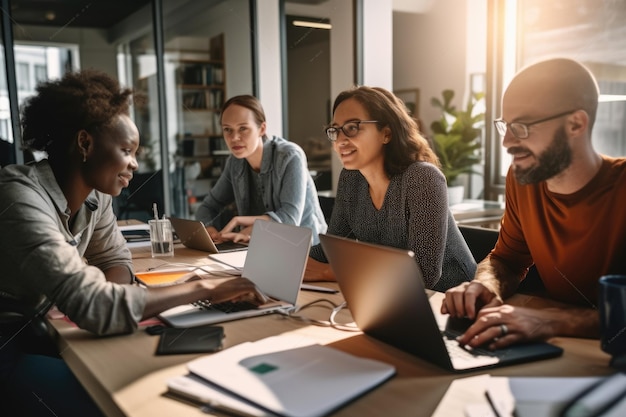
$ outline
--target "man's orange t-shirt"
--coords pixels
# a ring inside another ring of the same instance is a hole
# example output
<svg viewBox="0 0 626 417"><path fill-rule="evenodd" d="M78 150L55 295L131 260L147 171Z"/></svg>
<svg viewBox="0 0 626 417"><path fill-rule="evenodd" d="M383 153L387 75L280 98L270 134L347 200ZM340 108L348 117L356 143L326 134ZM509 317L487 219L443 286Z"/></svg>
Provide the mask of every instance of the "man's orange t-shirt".
<svg viewBox="0 0 626 417"><path fill-rule="evenodd" d="M491 255L499 259L516 270L522 270L529 267L534 263L548 293L554 299L570 303L584 305L595 308L598 302L598 279L604 274L626 274L626 158L614 158L603 156L603 163L600 170L590 182L577 192L567 195L549 192L545 183L521 185L515 180L513 172L509 170L506 181L506 208L502 219L499 239Z"/></svg>

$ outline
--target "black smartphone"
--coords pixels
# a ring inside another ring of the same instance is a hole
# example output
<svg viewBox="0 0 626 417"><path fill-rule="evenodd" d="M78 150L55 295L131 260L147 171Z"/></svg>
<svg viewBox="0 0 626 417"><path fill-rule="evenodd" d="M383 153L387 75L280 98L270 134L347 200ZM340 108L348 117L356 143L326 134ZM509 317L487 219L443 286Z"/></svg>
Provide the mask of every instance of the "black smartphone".
<svg viewBox="0 0 626 417"><path fill-rule="evenodd" d="M221 349L224 336L224 331L222 326L202 326L190 328L165 328L160 335L158 345L156 351L156 355L201 353L214 352Z"/></svg>

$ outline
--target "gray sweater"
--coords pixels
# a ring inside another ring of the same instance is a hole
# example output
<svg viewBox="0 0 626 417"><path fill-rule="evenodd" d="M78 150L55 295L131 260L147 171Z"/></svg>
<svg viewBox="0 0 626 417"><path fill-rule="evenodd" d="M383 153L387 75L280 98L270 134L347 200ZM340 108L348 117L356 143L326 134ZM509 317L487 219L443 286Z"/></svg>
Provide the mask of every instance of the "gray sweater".
<svg viewBox="0 0 626 417"><path fill-rule="evenodd" d="M229 156L222 174L203 201L196 213L196 218L208 226L212 225L219 229L224 225L219 222L226 207L235 202L238 215L245 216L267 215L276 222L312 228L313 234L313 243L317 244L319 240L318 234L325 232L327 226L319 202L315 185L308 171L306 156L303 151L297 144L275 136L264 140L261 167L259 175L264 211L255 213L252 209L251 188L255 185L250 181L252 170L246 159L239 159Z"/></svg>
<svg viewBox="0 0 626 417"><path fill-rule="evenodd" d="M107 281L102 271L114 266L124 266L132 270L131 255L117 226L111 203L111 196L94 190L77 213L73 225L69 225L68 204L47 161L47 159L32 165L10 165L0 171L0 263L3 269L0 291L17 298L25 304L35 305L43 296L51 301L78 326L97 334L129 333L135 330L142 316L146 300L145 289L132 285L120 285Z"/></svg>

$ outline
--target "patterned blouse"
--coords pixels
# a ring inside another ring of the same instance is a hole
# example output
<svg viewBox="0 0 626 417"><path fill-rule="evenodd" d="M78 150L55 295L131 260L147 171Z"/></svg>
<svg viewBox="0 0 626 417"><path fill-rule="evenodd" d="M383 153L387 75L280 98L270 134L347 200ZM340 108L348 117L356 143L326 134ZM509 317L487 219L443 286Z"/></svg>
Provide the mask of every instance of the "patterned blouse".
<svg viewBox="0 0 626 417"><path fill-rule="evenodd" d="M445 178L438 168L427 162L415 162L402 173L392 177L380 211L374 207L369 192L369 184L359 171L343 169L340 175L336 198L328 230L329 234L357 239L362 241L414 251L416 261L422 269L426 287L442 291L463 282L473 279L476 267L476 263L456 224L448 207ZM315 245L311 250L311 256L318 261L328 262L320 245Z"/></svg>

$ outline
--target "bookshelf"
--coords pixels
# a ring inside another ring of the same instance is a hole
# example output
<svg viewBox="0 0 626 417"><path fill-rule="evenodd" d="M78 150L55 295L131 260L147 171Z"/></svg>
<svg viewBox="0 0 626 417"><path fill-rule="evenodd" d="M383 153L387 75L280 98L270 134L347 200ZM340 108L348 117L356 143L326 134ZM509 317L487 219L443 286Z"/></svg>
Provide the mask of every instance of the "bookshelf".
<svg viewBox="0 0 626 417"><path fill-rule="evenodd" d="M184 175L184 193L187 198L187 215L192 216L194 204L205 196L213 184L221 174L225 159L230 153L222 137L219 119L219 112L225 100L225 78L224 35L220 34L210 38L181 39L180 47L176 49L175 67L178 125L176 137L177 145L176 157Z"/></svg>

